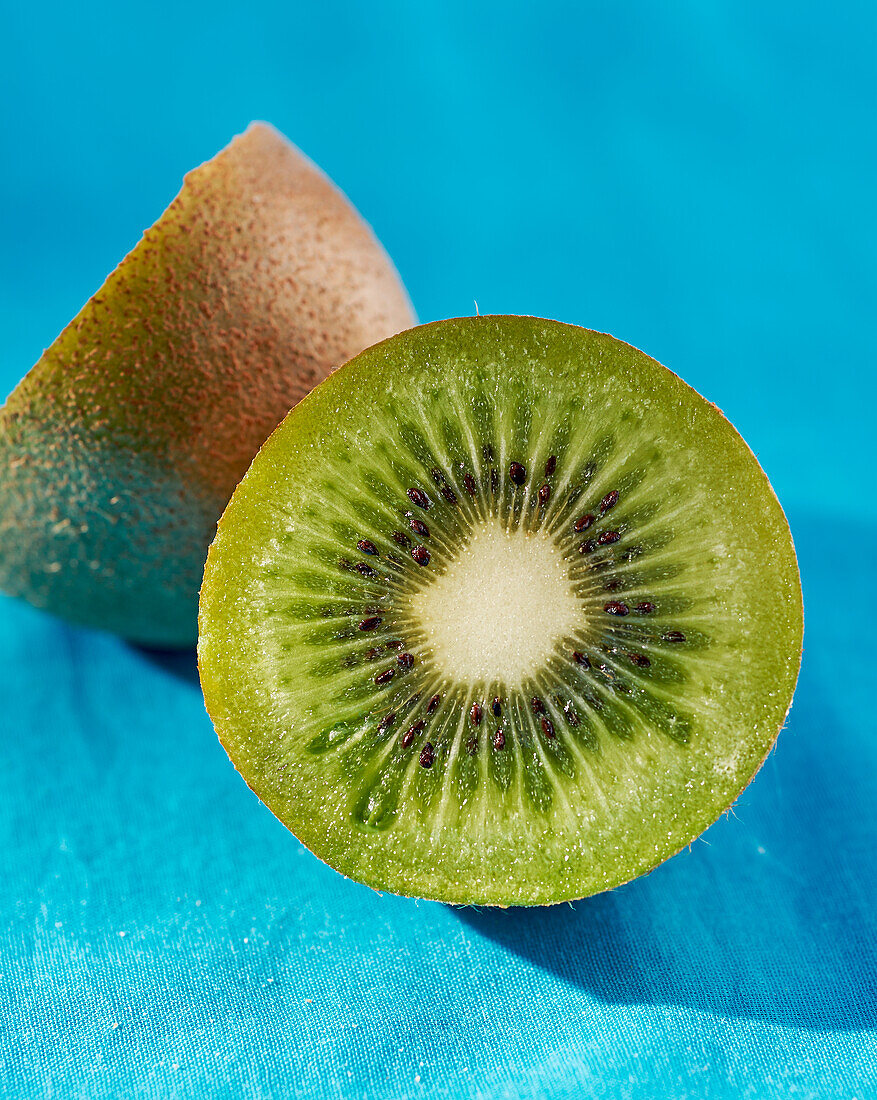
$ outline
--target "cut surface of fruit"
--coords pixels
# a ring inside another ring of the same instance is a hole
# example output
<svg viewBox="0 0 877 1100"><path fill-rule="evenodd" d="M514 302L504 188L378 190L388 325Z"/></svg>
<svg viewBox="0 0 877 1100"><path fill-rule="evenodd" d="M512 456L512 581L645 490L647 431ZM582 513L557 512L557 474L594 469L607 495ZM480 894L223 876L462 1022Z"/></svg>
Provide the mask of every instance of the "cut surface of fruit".
<svg viewBox="0 0 877 1100"><path fill-rule="evenodd" d="M757 770L785 721L802 653L802 603L795 553L785 517L756 459L721 413L653 359L613 338L559 323L521 317L482 317L425 324L367 350L324 382L289 415L264 446L228 505L209 555L201 597L199 662L206 703L221 740L248 784L305 845L342 873L379 889L458 903L537 904L583 897L643 874L690 842L728 807Z"/></svg>
<svg viewBox="0 0 877 1100"><path fill-rule="evenodd" d="M110 630L151 645L192 645L196 639L197 594L216 521L259 446L292 406L334 368L367 346L415 323L408 299L384 250L349 202L322 173L273 128L256 123L211 160L188 174L179 195L16 388L0 415L0 588L77 622Z"/></svg>
<svg viewBox="0 0 877 1100"><path fill-rule="evenodd" d="M542 531L508 530L498 517L474 523L467 541L436 581L409 594L406 617L424 634L424 645L444 675L457 681L496 679L517 688L543 665L564 637L572 636L581 624L581 607L570 578L564 556L552 538Z"/></svg>

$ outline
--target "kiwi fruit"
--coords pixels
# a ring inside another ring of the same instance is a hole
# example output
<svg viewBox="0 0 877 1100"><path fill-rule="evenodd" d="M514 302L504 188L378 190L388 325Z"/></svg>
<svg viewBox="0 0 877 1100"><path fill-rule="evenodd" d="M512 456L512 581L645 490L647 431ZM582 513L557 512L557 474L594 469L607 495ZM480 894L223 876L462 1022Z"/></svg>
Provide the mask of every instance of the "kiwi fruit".
<svg viewBox="0 0 877 1100"><path fill-rule="evenodd" d="M447 320L413 329L365 351L317 387L272 434L231 499L209 554L201 596L199 666L207 706L224 747L250 787L307 847L340 872L375 888L449 902L498 905L552 903L607 890L648 871L688 844L734 801L771 749L791 703L802 651L802 599L795 553L785 516L756 458L723 415L662 365L611 336L526 316Z"/></svg>
<svg viewBox="0 0 877 1100"><path fill-rule="evenodd" d="M179 195L16 388L0 415L0 589L82 624L104 628L153 647L194 645L197 631L197 601L206 553L222 510L258 448L291 407L320 380L358 351L416 322L393 266L373 234L342 193L277 131L256 123L210 161L188 174Z"/></svg>

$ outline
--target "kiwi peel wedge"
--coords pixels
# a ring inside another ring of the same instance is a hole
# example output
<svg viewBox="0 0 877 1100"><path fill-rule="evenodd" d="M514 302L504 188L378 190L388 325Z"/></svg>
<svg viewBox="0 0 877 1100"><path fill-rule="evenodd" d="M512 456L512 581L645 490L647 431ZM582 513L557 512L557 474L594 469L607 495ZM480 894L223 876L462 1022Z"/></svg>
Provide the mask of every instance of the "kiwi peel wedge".
<svg viewBox="0 0 877 1100"><path fill-rule="evenodd" d="M799 574L787 521L758 461L723 415L666 368L617 339L572 326L528 317L479 317L439 322L410 330L365 351L322 383L291 412L262 448L225 511L210 551L201 594L199 666L207 706L224 747L250 787L306 846L341 873L378 889L455 903L507 905L553 903L607 890L648 871L690 843L734 801L768 754L789 710L800 662L803 622Z"/></svg>
<svg viewBox="0 0 877 1100"><path fill-rule="evenodd" d="M329 372L365 347L415 323L413 312L393 266L371 231L340 191L276 130L256 123L215 157L187 175L180 194L19 384L0 414L0 588L78 623L106 629L156 647L194 645L197 629L197 600L206 554L219 515L262 442L296 402Z"/></svg>

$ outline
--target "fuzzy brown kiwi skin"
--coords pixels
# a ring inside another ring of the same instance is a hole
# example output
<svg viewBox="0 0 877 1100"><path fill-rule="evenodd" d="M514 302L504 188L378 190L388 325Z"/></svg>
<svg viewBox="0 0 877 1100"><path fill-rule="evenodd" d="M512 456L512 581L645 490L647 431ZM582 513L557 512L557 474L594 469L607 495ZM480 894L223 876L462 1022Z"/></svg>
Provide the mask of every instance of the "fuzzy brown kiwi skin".
<svg viewBox="0 0 877 1100"><path fill-rule="evenodd" d="M474 901L461 897L450 899L445 895L438 897L429 893L412 893L395 883L372 880L350 879L379 892L386 891L400 896L437 901L456 906L481 908L540 907L581 901L595 893L612 891L650 873L673 856L680 854L730 810L764 765L785 726L793 704L794 690L789 705L774 734L754 769L729 801L707 820L698 833L680 845L652 860L645 861L624 877L588 894L573 893L567 896L553 896L544 900ZM246 774L241 770L227 741L222 715L210 708L209 701L219 696L212 690L207 690L210 678L199 651L198 668L208 712L219 739L238 773L255 796L268 805L272 812L278 813L271 801L255 788ZM793 687L799 675L803 651L803 597L800 575L796 570L796 600L797 618L801 625L795 652L796 657ZM740 439L758 466L765 487L783 519L790 543L794 552L794 543L786 516L771 484L748 445ZM346 878L350 878L327 861L298 837L299 842L321 861ZM723 420L729 420L716 404L709 402ZM448 322L433 322L419 327L425 330ZM217 553L217 543L213 542L208 557ZM218 525L220 532L223 526L223 516ZM680 379L682 386L689 387Z"/></svg>
<svg viewBox="0 0 877 1100"><path fill-rule="evenodd" d="M0 416L0 588L79 623L112 630L134 641L159 646L192 645L196 638L197 597L206 551L222 510L259 447L288 410L335 368L366 347L416 323L414 313L394 268L369 228L341 192L279 133L260 122L186 177L181 192L13 392Z"/></svg>

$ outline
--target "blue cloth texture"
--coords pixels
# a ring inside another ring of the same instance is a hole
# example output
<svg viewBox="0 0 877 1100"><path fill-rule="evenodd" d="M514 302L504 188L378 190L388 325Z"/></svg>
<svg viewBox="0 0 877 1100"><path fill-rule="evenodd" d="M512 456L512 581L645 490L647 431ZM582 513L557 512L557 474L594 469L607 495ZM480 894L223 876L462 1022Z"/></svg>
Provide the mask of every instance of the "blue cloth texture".
<svg viewBox="0 0 877 1100"><path fill-rule="evenodd" d="M476 311L536 313L612 332L665 362L729 414L759 456L789 514L800 555L806 606L805 654L796 701L776 749L733 810L688 849L640 881L571 906L507 911L464 909L382 895L344 879L307 852L250 793L222 751L204 711L192 654L147 653L110 636L79 630L7 597L0 601L0 1095L18 1098L316 1097L343 1100L731 1100L869 1100L877 1095L877 822L873 616L877 601L877 495L873 492L874 320L877 285L876 9L870 0L830 6L781 0L616 4L593 0L313 3L70 5L10 5L0 40L0 388L9 389L172 197L184 173L259 116L274 122L335 178L371 222L397 263L422 320Z"/></svg>

